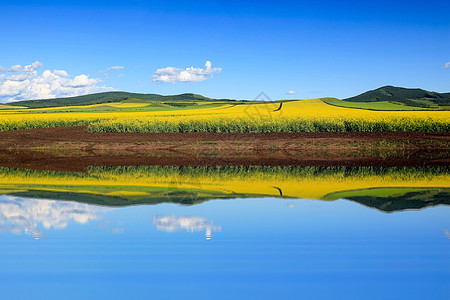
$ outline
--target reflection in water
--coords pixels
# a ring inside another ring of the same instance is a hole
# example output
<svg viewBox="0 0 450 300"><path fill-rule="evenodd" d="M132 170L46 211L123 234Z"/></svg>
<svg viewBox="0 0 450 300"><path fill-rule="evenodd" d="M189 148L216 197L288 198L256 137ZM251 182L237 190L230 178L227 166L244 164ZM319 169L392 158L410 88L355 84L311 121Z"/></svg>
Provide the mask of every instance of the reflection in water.
<svg viewBox="0 0 450 300"><path fill-rule="evenodd" d="M103 229L110 232L114 234L122 234L124 233L124 229L120 227L112 226L111 224L111 220L104 220L104 222L100 224L99 223L99 228Z"/></svg>
<svg viewBox="0 0 450 300"><path fill-rule="evenodd" d="M449 239L450 239L450 230L446 229L445 228L444 233L445 237Z"/></svg>
<svg viewBox="0 0 450 300"><path fill-rule="evenodd" d="M0 229L16 233L25 233L39 237L44 228L50 229L67 228L64 232L52 231L51 236L37 243L27 236L0 236L0 286L3 298L44 299L67 297L84 299L94 294L109 299L129 297L132 290L134 298L229 298L230 291L243 298L250 294L258 299L299 298L322 298L388 299L393 298L448 299L449 210L450 198L450 168L374 168L242 167L185 167L141 166L92 168L87 173L35 171L0 168ZM375 208L384 212L395 212L438 205L439 207L418 212L383 214L365 208ZM137 206L112 210L103 207ZM203 241L203 233L208 241L214 233L214 243ZM325 201L303 201L298 198L320 199ZM161 203L178 203L183 205L166 205L150 206ZM354 205L347 201L332 201L344 198L361 205ZM212 199L225 200L196 205Z"/></svg>
<svg viewBox="0 0 450 300"><path fill-rule="evenodd" d="M13 197L0 197L0 231L9 231L16 234L24 233L39 238L43 233L38 229L41 226L46 229L63 229L67 227L68 223L72 220L80 224L85 224L92 220L98 220L100 217L96 214L104 211L108 209L80 203L58 201L52 200L43 200L25 199Z"/></svg>
<svg viewBox="0 0 450 300"><path fill-rule="evenodd" d="M38 238L42 236L41 226L45 229L65 229L71 220L80 224L86 224L91 221L101 219L101 217L97 214L112 210L107 208L80 203L54 200L43 200L29 199L7 196L0 196L0 231L7 231L17 234L23 233ZM187 216L177 217L173 215L153 217L153 222L157 229L161 231L172 232L183 230L190 232L205 231L206 240L210 240L213 232L221 231L221 226L214 225L212 220L206 218L194 216ZM124 229L116 226L112 226L111 220L106 219L97 227L115 234L120 234L124 233Z"/></svg>
<svg viewBox="0 0 450 300"><path fill-rule="evenodd" d="M210 240L212 236L212 232L221 231L221 226L214 225L212 221L202 217L193 216L189 217L184 216L182 217L177 217L173 215L169 216L159 216L153 218L153 222L158 230L169 232L173 232L183 230L190 232L201 231L205 230L205 236L206 240Z"/></svg>
<svg viewBox="0 0 450 300"><path fill-rule="evenodd" d="M202 167L132 166L130 167L91 167L87 173L41 171L0 168L0 194L29 198L73 201L106 206L124 206L140 204L174 203L186 205L197 204L214 199L255 198L271 197L284 198L301 198L327 200L347 199L386 212L393 212L408 209L421 209L425 207L450 204L450 168L446 167L413 168L335 167L274 167L252 166Z"/></svg>
<svg viewBox="0 0 450 300"><path fill-rule="evenodd" d="M50 238L43 239L37 243L27 236L0 235L0 284L3 299L61 299L61 295L71 299L99 298L104 299L124 299L133 294L133 299L167 298L172 299L227 299L231 298L282 299L298 298L305 299L448 299L448 287L449 219L450 207L442 206L418 212L385 215L345 201L327 202L272 198L268 199L240 199L236 201L214 201L202 205L182 206L178 205L138 206L116 209L100 215L97 208L63 202L4 198L1 210L20 211L9 215L10 219L30 219L29 224L38 220L23 207L36 208L44 217L56 215L45 210L60 208L58 215L68 215L71 220L84 210L86 216L80 220L90 223L83 226L70 221L65 231L53 231ZM117 225L124 228L124 234L113 235L106 230L120 232ZM214 242L203 240L205 233L208 240L214 234ZM103 219L92 221L99 214ZM64 221L49 224L68 224Z"/></svg>

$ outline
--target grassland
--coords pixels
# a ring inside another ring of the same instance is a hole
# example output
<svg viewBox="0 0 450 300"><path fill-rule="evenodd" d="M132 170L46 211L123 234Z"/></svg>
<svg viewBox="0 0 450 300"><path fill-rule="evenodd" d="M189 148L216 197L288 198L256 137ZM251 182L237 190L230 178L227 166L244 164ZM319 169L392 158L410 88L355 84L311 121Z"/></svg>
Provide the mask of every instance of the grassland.
<svg viewBox="0 0 450 300"><path fill-rule="evenodd" d="M324 100L325 103L336 106L340 107L360 109L368 110L383 111L416 111L431 110L435 110L432 108L410 106L399 103L395 103L386 101L374 102L353 102L334 99Z"/></svg>
<svg viewBox="0 0 450 300"><path fill-rule="evenodd" d="M27 109L27 107L23 106L15 106L4 104L0 104L0 110L8 110L23 109Z"/></svg>
<svg viewBox="0 0 450 300"><path fill-rule="evenodd" d="M445 109L450 109L450 93L440 93L418 89L413 89L390 86L385 86L374 90L369 91L353 97L345 99L346 101L359 103L364 102L396 102L411 106Z"/></svg>
<svg viewBox="0 0 450 300"><path fill-rule="evenodd" d="M88 125L90 131L95 132L237 132L241 133L258 132L328 132L369 131L427 131L450 132L450 111L418 110L403 111L399 110L379 111L336 106L328 104L331 99L256 103L238 103L203 101L184 103L180 107L157 102L148 102L129 99L119 102L98 104L83 106L73 106L27 109L12 109L0 111L0 131L9 130L65 126ZM402 105L388 104L397 108Z"/></svg>
<svg viewBox="0 0 450 300"><path fill-rule="evenodd" d="M30 108L40 108L59 107L75 105L78 106L113 103L125 101L132 99L138 99L141 101L149 102L166 103L195 102L217 102L217 100L195 94L189 93L165 96L156 94L145 94L114 91L116 92L108 92L84 95L80 96L72 97L51 99L33 100L14 102L9 105L24 106ZM234 100L224 99L220 102L235 102Z"/></svg>

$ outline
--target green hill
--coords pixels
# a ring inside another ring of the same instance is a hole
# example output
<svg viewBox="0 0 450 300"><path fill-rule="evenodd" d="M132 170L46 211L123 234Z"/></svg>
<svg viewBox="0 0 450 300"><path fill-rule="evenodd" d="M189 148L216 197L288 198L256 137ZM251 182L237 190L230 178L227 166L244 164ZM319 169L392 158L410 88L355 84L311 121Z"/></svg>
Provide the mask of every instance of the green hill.
<svg viewBox="0 0 450 300"><path fill-rule="evenodd" d="M41 108L90 105L107 103L122 102L148 102L166 104L173 106L183 106L192 105L198 102L231 102L235 103L247 102L246 100L214 99L191 93L187 93L176 95L168 95L132 93L119 91L113 91L73 97L36 100L27 100L8 103L8 106L1 106L0 108L24 107L33 108ZM367 103L372 102L381 102L405 105L416 107L446 109L450 108L450 93L443 93L431 92L420 89L410 89L390 86L386 86L377 89L369 91L354 97L342 99L349 102ZM333 104L341 107L344 102L339 102ZM404 110L397 105L393 110ZM380 110L389 110L393 107L389 107ZM350 103L347 107L353 107Z"/></svg>
<svg viewBox="0 0 450 300"><path fill-rule="evenodd" d="M20 101L8 103L11 106L24 106L30 108L44 108L49 107L72 106L88 105L97 104L119 102L125 101L132 98L134 101L157 102L166 103L199 102L232 101L234 100L222 99L218 100L191 93L187 93L178 95L172 95L164 96L156 94L146 94L122 92L119 91L115 92L106 92L73 97L49 99Z"/></svg>
<svg viewBox="0 0 450 300"><path fill-rule="evenodd" d="M380 101L401 103L406 105L424 107L441 107L450 106L450 93L442 93L432 92L420 89L412 89L389 86L385 86L380 88L366 92L354 97L348 98L342 100L353 102L382 102Z"/></svg>

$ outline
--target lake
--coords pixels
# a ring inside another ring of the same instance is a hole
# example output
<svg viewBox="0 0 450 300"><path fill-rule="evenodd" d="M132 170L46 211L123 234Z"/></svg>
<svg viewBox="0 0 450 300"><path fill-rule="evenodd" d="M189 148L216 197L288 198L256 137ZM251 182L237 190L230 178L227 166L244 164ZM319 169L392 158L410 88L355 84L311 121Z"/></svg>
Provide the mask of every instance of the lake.
<svg viewBox="0 0 450 300"><path fill-rule="evenodd" d="M131 166L125 167L95 167L81 173L0 168L0 285L3 298L30 299L169 298L220 299L236 298L255 299L362 299L447 299L450 295L450 173L447 167L410 168L336 167L199 167Z"/></svg>

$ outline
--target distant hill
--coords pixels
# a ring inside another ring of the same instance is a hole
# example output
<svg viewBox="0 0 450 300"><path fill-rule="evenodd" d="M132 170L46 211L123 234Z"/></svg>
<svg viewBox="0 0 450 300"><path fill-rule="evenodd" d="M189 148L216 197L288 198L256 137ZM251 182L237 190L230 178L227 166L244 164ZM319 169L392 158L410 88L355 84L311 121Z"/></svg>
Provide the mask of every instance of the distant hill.
<svg viewBox="0 0 450 300"><path fill-rule="evenodd" d="M246 102L249 100L215 99L210 98L200 95L191 93L187 93L176 95L171 95L165 96L157 94L149 94L133 93L118 91L106 92L73 97L36 100L27 100L8 103L9 107L13 106L16 107L41 108L56 107L89 105L119 102L155 102L177 106L181 106L192 105L193 102L226 102L233 101L234 103L241 102ZM419 107L446 109L450 109L450 93L443 93L431 92L420 89L412 89L389 86L385 86L377 89L369 91L354 97L348 98L343 100L351 102L390 102ZM6 109L6 106L0 107Z"/></svg>
<svg viewBox="0 0 450 300"><path fill-rule="evenodd" d="M353 102L375 102L384 101L395 102L413 106L426 107L435 107L450 106L450 93L442 93L432 92L420 89L412 89L390 86L385 86L380 88L366 92L354 97L348 98L342 100Z"/></svg>
<svg viewBox="0 0 450 300"><path fill-rule="evenodd" d="M106 103L121 102L129 99L153 102L160 102L164 103L169 102L173 103L178 102L184 102L188 101L193 102L199 102L206 101L204 102L221 101L232 101L234 100L222 99L218 100L191 93L187 93L178 95L174 95L164 96L156 94L146 94L122 92L119 91L115 92L105 92L74 97L36 100L31 100L19 101L8 103L11 106L23 106L31 108L44 108L48 107L71 106L89 105Z"/></svg>

